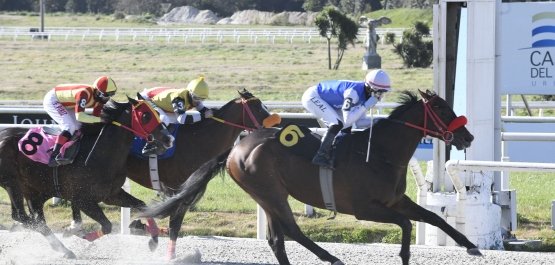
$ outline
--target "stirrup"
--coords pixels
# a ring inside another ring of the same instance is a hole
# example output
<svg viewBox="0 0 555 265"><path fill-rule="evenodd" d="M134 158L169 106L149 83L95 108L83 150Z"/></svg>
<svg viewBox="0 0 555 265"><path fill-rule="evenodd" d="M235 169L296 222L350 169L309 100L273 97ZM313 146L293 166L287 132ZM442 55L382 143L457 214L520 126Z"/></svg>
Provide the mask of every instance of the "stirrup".
<svg viewBox="0 0 555 265"><path fill-rule="evenodd" d="M322 166L333 170L333 161L332 161L326 157L318 154L313 158L312 163L312 164Z"/></svg>
<svg viewBox="0 0 555 265"><path fill-rule="evenodd" d="M56 158L58 157L56 156L52 156L49 161L48 164L49 167L54 167L59 166L59 164Z"/></svg>

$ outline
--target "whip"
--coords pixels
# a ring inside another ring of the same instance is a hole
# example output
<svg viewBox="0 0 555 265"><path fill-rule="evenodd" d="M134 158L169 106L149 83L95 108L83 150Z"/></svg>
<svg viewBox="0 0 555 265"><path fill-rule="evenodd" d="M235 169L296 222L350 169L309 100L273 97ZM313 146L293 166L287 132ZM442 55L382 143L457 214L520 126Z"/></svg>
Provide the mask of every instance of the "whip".
<svg viewBox="0 0 555 265"><path fill-rule="evenodd" d="M371 113L371 122L369 130L369 136L367 152L366 162L370 161L369 160L370 150L371 140L373 124L373 108L375 107L373 107L370 109Z"/></svg>

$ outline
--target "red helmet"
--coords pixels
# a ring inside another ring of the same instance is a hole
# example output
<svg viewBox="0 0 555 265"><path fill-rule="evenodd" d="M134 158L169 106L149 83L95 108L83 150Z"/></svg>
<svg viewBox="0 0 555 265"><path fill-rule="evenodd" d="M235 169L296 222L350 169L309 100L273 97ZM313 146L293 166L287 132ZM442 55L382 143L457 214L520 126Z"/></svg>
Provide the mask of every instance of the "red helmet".
<svg viewBox="0 0 555 265"><path fill-rule="evenodd" d="M102 76L97 79L93 84L95 89L98 89L101 93L102 91L103 96L114 96L117 90L117 87L114 81L110 78L106 76Z"/></svg>

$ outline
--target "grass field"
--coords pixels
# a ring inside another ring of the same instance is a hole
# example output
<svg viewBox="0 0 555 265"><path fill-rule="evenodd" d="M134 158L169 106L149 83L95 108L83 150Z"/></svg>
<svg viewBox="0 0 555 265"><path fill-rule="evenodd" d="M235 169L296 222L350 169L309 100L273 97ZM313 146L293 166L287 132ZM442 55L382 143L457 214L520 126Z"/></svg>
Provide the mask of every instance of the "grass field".
<svg viewBox="0 0 555 265"><path fill-rule="evenodd" d="M263 100L272 101L299 101L304 90L320 81L330 79L363 79L366 72L360 69L366 46L360 43L348 49L338 70L327 70L328 62L326 44L321 42L288 44L250 43L153 42L73 41L12 41L0 39L0 100L13 99L42 99L43 95L54 86L61 83L92 83L99 75L110 75L119 86L119 92L115 99L124 101L125 95L132 96L144 88L164 85L183 87L192 79L204 75L211 89L210 101L227 101L238 96L235 91L244 87ZM256 233L256 204L228 177L212 180L204 198L195 210L186 216L183 228L184 234L254 237ZM550 207L553 193L538 188L555 186L555 180L551 174L512 173L510 187L517 190L519 228L516 232L517 238L542 239L545 250L552 251L555 247L555 234L550 227ZM339 215L335 220L327 221L327 211L318 210L318 218L308 218L303 215L303 204L291 200L299 225L313 240L339 242L377 242L400 243L400 230L395 226L355 220L352 216ZM382 67L391 77L394 90L387 98L387 102L395 101L400 90L433 89L433 68L404 68L401 59L392 52L392 45L378 45L378 52L382 58ZM48 224L56 231L68 225L71 219L68 207L53 207L48 203L45 207ZM71 18L53 16L48 19L52 26L68 25L78 26L89 23L102 23L95 26L110 26L110 18L78 17L79 24L70 24ZM0 227L9 228L11 221L9 202L4 190L0 188ZM36 21L36 16L17 17L0 13L0 26L38 26L26 24L30 19ZM155 193L132 183L132 194L149 203L157 197ZM119 223L119 208L104 206L116 229ZM407 195L413 198L417 197L414 181L409 173ZM87 227L96 230L99 226L85 216ZM143 24L127 23L119 26L144 28ZM167 225L167 220L162 220L161 225Z"/></svg>

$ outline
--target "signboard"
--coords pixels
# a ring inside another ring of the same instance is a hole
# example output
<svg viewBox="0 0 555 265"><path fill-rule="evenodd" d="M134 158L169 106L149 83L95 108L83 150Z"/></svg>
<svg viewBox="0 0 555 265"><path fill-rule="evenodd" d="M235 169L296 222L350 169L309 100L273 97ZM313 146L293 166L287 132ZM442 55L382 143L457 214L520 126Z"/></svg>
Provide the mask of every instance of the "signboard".
<svg viewBox="0 0 555 265"><path fill-rule="evenodd" d="M501 26L501 44L501 94L522 94L555 95L555 2L529 2L527 3L503 3L501 13Z"/></svg>
<svg viewBox="0 0 555 265"><path fill-rule="evenodd" d="M0 124L30 124L45 125L56 124L56 122L50 118L50 116L45 113L44 114L38 113L0 113Z"/></svg>

